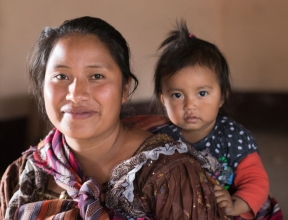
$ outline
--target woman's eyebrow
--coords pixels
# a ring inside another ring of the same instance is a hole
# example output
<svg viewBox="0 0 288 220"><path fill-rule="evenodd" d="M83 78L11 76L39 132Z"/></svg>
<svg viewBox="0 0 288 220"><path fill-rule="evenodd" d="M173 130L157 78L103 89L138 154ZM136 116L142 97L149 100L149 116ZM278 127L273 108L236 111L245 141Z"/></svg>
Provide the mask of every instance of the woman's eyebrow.
<svg viewBox="0 0 288 220"><path fill-rule="evenodd" d="M65 65L59 64L57 64L52 67L54 68L65 68L69 69L69 67Z"/></svg>
<svg viewBox="0 0 288 220"><path fill-rule="evenodd" d="M102 68L109 69L109 66L111 65L99 64L94 64L90 65L87 65L86 68ZM52 67L54 68L62 68L68 69L72 68L68 66L63 64L57 64Z"/></svg>
<svg viewBox="0 0 288 220"><path fill-rule="evenodd" d="M91 65L86 66L89 68L102 68L109 69L109 65L101 64L93 64Z"/></svg>

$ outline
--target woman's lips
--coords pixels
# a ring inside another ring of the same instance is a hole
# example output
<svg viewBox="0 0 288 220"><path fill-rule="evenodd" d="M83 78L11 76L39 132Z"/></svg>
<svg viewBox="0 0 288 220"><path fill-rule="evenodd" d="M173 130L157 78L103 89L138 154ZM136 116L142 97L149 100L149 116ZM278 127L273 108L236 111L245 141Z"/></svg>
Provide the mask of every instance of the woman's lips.
<svg viewBox="0 0 288 220"><path fill-rule="evenodd" d="M62 111L64 115L72 118L73 119L85 119L90 117L94 115L95 113L96 115L96 112L87 108L83 107L79 107L77 108L67 108L63 110Z"/></svg>

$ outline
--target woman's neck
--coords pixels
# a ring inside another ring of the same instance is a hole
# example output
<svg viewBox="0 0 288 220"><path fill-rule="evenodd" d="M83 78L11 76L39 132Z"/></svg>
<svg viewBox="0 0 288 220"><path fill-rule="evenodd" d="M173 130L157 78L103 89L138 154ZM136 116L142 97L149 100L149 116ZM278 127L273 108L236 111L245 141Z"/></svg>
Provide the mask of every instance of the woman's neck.
<svg viewBox="0 0 288 220"><path fill-rule="evenodd" d="M110 170L114 167L117 160L117 156L121 150L123 145L128 131L120 122L113 130L106 134L102 134L99 138L95 137L96 138L81 140L83 139L74 139L69 137L65 137L67 143L80 164L83 170L85 176L93 178L100 183L103 183L107 181L107 177L109 180L110 174Z"/></svg>
<svg viewBox="0 0 288 220"><path fill-rule="evenodd" d="M91 177L96 180L100 184L102 184L109 181L111 174L112 169L121 162L131 157L145 139L151 135L150 133L147 133L141 130L131 129L127 128L120 123L109 135L103 135L99 138L95 138L91 140L77 140L70 138L65 137L67 142L81 166L86 177Z"/></svg>
<svg viewBox="0 0 288 220"><path fill-rule="evenodd" d="M86 159L90 158L95 160L104 159L105 155L109 156L111 152L115 151L115 143L117 143L119 139L120 138L125 134L125 130L122 125L123 124L119 123L112 130L89 139L88 138L82 139L76 139L66 136L65 137L66 141L68 145L72 150L74 154L79 160L83 157Z"/></svg>

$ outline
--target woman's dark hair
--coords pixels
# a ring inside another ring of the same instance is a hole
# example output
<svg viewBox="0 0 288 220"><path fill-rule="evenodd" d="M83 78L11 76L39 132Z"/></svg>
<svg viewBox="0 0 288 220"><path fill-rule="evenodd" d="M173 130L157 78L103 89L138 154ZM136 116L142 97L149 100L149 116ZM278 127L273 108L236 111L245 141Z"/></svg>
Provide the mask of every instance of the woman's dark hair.
<svg viewBox="0 0 288 220"><path fill-rule="evenodd" d="M102 19L98 18L85 16L70 20L66 20L61 26L55 28L47 27L43 29L31 51L28 62L28 73L34 90L34 94L38 102L40 112L45 113L43 90L43 84L45 76L46 66L51 52L58 40L64 37L75 34L89 35L93 35L106 45L111 55L119 67L122 73L123 85L129 81L127 80L134 79L134 87L130 94L134 92L138 85L138 80L135 75L131 72L130 65L130 52L128 44L121 34L113 27Z"/></svg>
<svg viewBox="0 0 288 220"><path fill-rule="evenodd" d="M224 104L220 109L219 113L231 113L230 104L231 106L231 88L229 78L229 68L226 60L218 48L213 44L198 38L189 32L185 21L181 20L180 22L176 22L176 26L175 30L171 31L166 39L160 44L159 50L163 50L157 63L154 75L154 99L156 99L156 106L160 108L159 94L161 91L161 79L170 77L183 68L191 66L196 66L207 67L216 73L221 90L221 94L224 99Z"/></svg>

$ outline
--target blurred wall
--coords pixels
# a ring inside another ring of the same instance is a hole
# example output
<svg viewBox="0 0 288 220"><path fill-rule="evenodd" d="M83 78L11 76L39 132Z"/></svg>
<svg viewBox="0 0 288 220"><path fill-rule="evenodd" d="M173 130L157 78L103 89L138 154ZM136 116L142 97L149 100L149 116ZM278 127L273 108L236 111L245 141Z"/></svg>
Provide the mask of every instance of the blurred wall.
<svg viewBox="0 0 288 220"><path fill-rule="evenodd" d="M0 120L27 114L30 110L29 99L25 99L28 93L28 80L25 63L27 54L31 46L44 26L57 26L67 19L87 15L100 17L109 22L121 32L130 44L132 55L132 67L140 82L139 88L133 96L133 100L144 100L150 98L153 90L152 81L153 71L156 58L156 49L167 33L173 26L176 19L185 18L191 31L197 36L217 44L226 56L230 64L234 90L245 91L288 92L288 77L287 73L288 65L287 59L288 55L288 31L285 23L288 19L288 1L274 0L234 1L220 0L216 1L212 0L160 0L154 1L150 0L125 0L121 1L101 0L88 0L84 1L74 0L59 0L40 1L34 0L16 1L2 0L0 4Z"/></svg>

